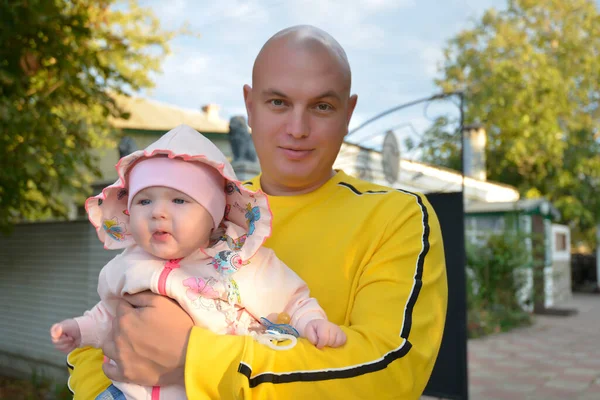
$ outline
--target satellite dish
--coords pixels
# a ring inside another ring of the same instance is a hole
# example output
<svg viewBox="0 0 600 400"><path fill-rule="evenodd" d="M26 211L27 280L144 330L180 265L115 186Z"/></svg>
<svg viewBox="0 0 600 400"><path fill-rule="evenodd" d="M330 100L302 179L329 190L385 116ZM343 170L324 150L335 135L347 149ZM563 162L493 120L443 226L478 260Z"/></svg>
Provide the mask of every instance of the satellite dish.
<svg viewBox="0 0 600 400"><path fill-rule="evenodd" d="M393 131L388 131L383 141L382 154L382 166L385 179L391 184L397 182L399 173L400 152L397 140Z"/></svg>

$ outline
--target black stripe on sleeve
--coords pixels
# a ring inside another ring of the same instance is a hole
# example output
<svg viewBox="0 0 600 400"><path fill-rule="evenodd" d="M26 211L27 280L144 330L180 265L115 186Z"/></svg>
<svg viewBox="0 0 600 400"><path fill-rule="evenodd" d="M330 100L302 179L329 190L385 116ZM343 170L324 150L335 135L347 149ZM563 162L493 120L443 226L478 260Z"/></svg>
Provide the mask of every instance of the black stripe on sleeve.
<svg viewBox="0 0 600 400"><path fill-rule="evenodd" d="M266 383L276 384L298 382L311 382L338 379L342 379L351 378L385 369L390 363L404 356L409 352L411 345L408 341L404 341L400 347L390 352L380 359L373 362L357 365L339 369L309 371L303 372L279 373L263 373L251 378L252 368L244 363L240 363L237 371L248 377L250 388L253 388L261 384Z"/></svg>
<svg viewBox="0 0 600 400"><path fill-rule="evenodd" d="M403 327L400 336L408 340L412 324L413 310L422 286L422 280L425 258L428 253L430 248L429 237L430 231L428 211L424 204L420 195L410 192L404 190L398 189L400 192L414 196L420 208L422 216L422 248L417 260L417 264L414 279L413 287L405 309Z"/></svg>
<svg viewBox="0 0 600 400"><path fill-rule="evenodd" d="M430 247L429 237L430 233L429 218L429 213L420 195L399 189L399 192L413 196L419 206L422 216L422 247L416 261L413 286L405 307L403 318L403 324L400 335L404 340L398 348L388 353L381 358L368 363L333 369L296 372L280 373L274 373L268 372L252 377L252 368L241 361L237 371L248 378L250 387L253 388L264 383L270 383L275 384L297 382L310 382L337 379L343 379L355 377L385 369L391 363L407 354L412 346L408 339L411 331L413 310L422 286L422 280L425 258L429 251ZM385 191L373 191L361 192L353 186L341 181L339 185L346 187L358 196L365 194L378 194L389 193Z"/></svg>
<svg viewBox="0 0 600 400"><path fill-rule="evenodd" d="M349 189L354 193L359 196L361 196L364 194L385 194L390 192L388 191L383 191L385 190L379 191L374 191L370 190L363 192L360 191L352 185L348 183L344 182L339 182L338 185L345 187Z"/></svg>

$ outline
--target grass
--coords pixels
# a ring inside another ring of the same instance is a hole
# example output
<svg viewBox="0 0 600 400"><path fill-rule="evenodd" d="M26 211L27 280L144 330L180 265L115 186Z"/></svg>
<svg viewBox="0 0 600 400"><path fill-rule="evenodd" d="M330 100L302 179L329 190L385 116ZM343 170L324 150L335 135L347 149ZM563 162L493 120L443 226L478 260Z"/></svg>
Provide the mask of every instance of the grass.
<svg viewBox="0 0 600 400"><path fill-rule="evenodd" d="M0 376L0 400L68 400L73 398L67 387L66 384L58 385L54 384L51 380L40 376L34 373L29 379L20 379Z"/></svg>

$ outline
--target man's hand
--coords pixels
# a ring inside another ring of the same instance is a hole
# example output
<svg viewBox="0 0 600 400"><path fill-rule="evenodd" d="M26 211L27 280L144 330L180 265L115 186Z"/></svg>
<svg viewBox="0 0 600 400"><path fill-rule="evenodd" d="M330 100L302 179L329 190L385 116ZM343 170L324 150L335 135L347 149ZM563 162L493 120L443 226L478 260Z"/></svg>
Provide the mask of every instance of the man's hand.
<svg viewBox="0 0 600 400"><path fill-rule="evenodd" d="M149 292L144 292L133 295L124 295L117 305L115 317L113 321L112 330L102 349L106 356L117 364L105 363L102 368L108 378L120 382L129 382L146 386L155 386L171 384L184 384L184 372L185 360L189 336L193 323L189 315L174 301L166 297Z"/></svg>

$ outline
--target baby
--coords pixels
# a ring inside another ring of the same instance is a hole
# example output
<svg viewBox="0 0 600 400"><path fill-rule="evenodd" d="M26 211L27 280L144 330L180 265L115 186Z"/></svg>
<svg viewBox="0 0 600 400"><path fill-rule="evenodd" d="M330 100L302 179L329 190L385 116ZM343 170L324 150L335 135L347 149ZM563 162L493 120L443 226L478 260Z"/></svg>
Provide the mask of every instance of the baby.
<svg viewBox="0 0 600 400"><path fill-rule="evenodd" d="M132 294L147 290L175 299L189 314L195 324L221 334L249 335L277 350L291 347L278 345L280 341L291 339L293 347L297 336L302 336L320 348L324 346L338 347L345 343L346 336L340 327L328 321L324 312L303 281L277 258L273 251L262 246L271 233L271 216L266 195L260 191L254 192L247 189L238 181L230 164L220 150L200 133L184 124L167 133L143 151L138 151L122 158L116 166L120 178L100 194L87 200L86 207L89 217L106 249L125 249L101 269L98 282L99 303L81 316L54 324L51 329L51 337L57 349L67 353L77 347L90 346L101 348L110 332L117 301L125 292ZM185 399L185 388L178 386L148 388L114 381L114 387L121 391L127 399Z"/></svg>

